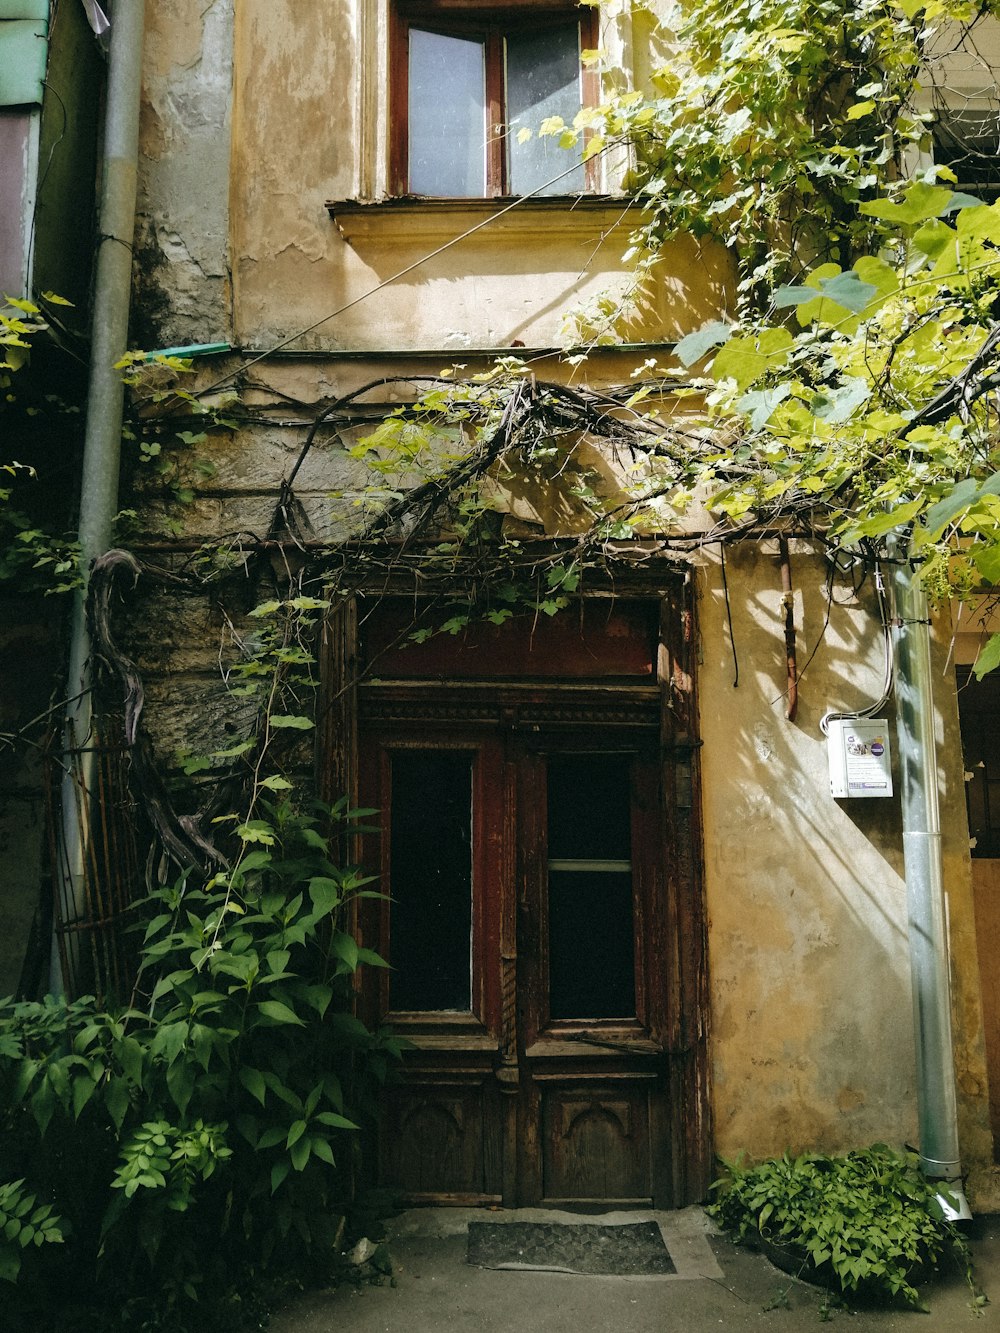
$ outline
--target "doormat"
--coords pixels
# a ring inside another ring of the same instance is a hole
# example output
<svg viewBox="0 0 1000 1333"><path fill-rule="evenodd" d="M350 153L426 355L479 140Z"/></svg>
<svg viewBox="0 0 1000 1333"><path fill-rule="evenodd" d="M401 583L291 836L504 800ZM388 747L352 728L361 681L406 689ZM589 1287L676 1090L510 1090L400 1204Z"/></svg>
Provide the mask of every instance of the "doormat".
<svg viewBox="0 0 1000 1333"><path fill-rule="evenodd" d="M505 1223L470 1222L468 1229L468 1264L494 1269L550 1271L590 1275L630 1276L660 1276L677 1272L656 1222L648 1222L615 1225L511 1222Z"/></svg>

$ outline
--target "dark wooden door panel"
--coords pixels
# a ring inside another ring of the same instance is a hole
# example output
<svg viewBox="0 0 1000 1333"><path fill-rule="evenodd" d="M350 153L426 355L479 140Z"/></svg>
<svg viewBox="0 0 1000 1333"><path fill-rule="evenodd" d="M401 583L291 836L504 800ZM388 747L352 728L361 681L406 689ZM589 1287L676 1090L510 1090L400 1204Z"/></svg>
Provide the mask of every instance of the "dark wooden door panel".
<svg viewBox="0 0 1000 1333"><path fill-rule="evenodd" d="M387 1096L381 1141L381 1178L412 1199L477 1202L500 1200L500 1190L496 1175L496 1152L489 1149L487 1129L491 1129L497 1116L486 1087L419 1082L419 1074L404 1087L392 1089Z"/></svg>
<svg viewBox="0 0 1000 1333"><path fill-rule="evenodd" d="M558 1083L546 1083L541 1090L542 1122L542 1201L549 1204L594 1202L598 1201L648 1205L653 1199L649 1142L649 1092L629 1079L623 1083L560 1087Z"/></svg>

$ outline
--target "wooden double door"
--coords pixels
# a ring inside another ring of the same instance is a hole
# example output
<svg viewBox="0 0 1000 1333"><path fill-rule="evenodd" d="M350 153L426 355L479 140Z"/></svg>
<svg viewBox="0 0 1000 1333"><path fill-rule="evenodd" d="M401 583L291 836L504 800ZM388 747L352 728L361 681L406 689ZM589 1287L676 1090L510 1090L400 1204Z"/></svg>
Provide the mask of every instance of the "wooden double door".
<svg viewBox="0 0 1000 1333"><path fill-rule="evenodd" d="M361 1009L369 1022L387 1022L410 1040L402 1083L387 1090L377 1151L379 1179L412 1202L678 1206L704 1196L710 1163L703 924L697 880L689 740L664 731L664 689L653 680L610 682L381 680L360 690L359 797L377 810L380 828L363 849L367 865L378 872L386 898L367 901L359 925L363 942L389 959L390 970L365 968Z"/></svg>

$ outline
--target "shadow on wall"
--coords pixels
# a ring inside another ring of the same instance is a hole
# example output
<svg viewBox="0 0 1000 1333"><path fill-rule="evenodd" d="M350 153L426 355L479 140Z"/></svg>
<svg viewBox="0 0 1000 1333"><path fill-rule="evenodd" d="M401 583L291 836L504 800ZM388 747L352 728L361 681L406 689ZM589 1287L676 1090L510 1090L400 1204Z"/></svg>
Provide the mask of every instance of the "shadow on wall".
<svg viewBox="0 0 1000 1333"><path fill-rule="evenodd" d="M785 662L780 574L776 555L765 545L744 544L726 553L734 641L740 664L737 689L725 602L717 563L702 601L701 632L705 658L701 687L707 892L710 912L717 1148L725 1156L743 1149L755 1156L806 1148L834 1151L883 1137L895 1143L915 1133L913 1042L898 798L836 801L829 795L826 747L818 723L824 711L866 706L881 690L882 642L873 595L838 583L829 606L826 560L793 542L792 563L800 684L797 721L785 720Z"/></svg>

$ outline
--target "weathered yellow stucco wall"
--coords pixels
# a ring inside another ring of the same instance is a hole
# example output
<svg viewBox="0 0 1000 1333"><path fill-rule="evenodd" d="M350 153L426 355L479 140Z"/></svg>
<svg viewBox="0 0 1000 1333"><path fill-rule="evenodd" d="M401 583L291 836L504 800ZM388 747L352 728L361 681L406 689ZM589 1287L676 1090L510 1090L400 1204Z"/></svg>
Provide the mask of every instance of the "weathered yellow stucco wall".
<svg viewBox="0 0 1000 1333"><path fill-rule="evenodd" d="M139 303L160 344L230 339L244 348L267 348L316 322L295 347L313 358L255 366L263 391L246 390L243 403L323 404L378 376L439 369L453 358L481 367L474 349L552 346L565 309L600 292L624 290L625 206L512 214L371 295L376 287L483 217L482 205L400 213L375 205L331 219L327 200L380 199L385 186L384 0L342 0L306 5L288 0L150 0L144 78L139 255ZM846 1148L882 1138L896 1144L916 1139L913 1040L897 799L833 802L818 721L824 710L863 705L878 691L882 655L877 620L866 594L827 609L826 562L812 547L792 544L799 667L810 658L795 723L784 719L785 667L780 575L773 547L745 542L727 556L732 643L716 547L699 560L700 704L716 1149L724 1155ZM943 664L938 689L945 858L953 957L955 1033L963 1151L977 1206L1000 1205L992 1169L966 829L953 686ZM152 597L132 627L132 650L145 671L165 750L196 720L190 745L209 749L211 728L240 730L239 710L219 686L216 655L225 627L210 607L164 592ZM301 448L309 412L282 408L211 439L204 451L218 470L183 514L189 538L267 527L277 488ZM724 311L729 271L721 257L680 242L634 320L635 340L675 338ZM332 536L357 524L365 478L358 465L319 444L296 485L317 536ZM592 383L625 382L645 353L609 352L594 358L586 373ZM606 36L620 51L642 54L641 32L624 22L620 5ZM519 513L544 522L546 497L518 496ZM142 520L155 533L166 515L158 498L148 496ZM235 357L201 370L201 384L241 365ZM549 361L538 373L581 376ZM734 689L733 641L741 664Z"/></svg>
<svg viewBox="0 0 1000 1333"><path fill-rule="evenodd" d="M566 311L602 295L624 296L633 280L621 261L637 211L624 199L556 210L527 202L431 260L425 257L483 221L492 207L473 202L441 208L413 204L400 211L386 206L384 125L387 119L386 5L295 5L292 0L250 0L237 9L232 225L237 337L251 346L325 320L297 345L378 349L556 346ZM658 280L641 295L629 334L635 340L675 337L716 314L724 304L731 271L724 253L683 238L665 259ZM371 200L364 213L326 210L327 201ZM368 107L378 120L379 132L358 122L358 107ZM261 95L267 89L282 89L282 96Z"/></svg>
<svg viewBox="0 0 1000 1333"><path fill-rule="evenodd" d="M776 544L746 542L727 553L728 610L718 557L705 561L700 580L701 708L706 885L709 916L716 1149L724 1157L745 1150L755 1156L811 1149L838 1151L872 1141L917 1143L914 1043L898 797L835 801L829 794L827 756L818 721L825 710L863 707L881 691L882 647L875 602L838 582L826 626L828 563L805 543L791 544L799 669L804 668L795 722L785 719L784 615ZM964 796L953 676L939 650L935 683L941 763L938 773L953 970L953 1013L961 1143L976 1206L995 1208L998 1196L991 1155ZM893 755L897 752L892 704L886 710Z"/></svg>

